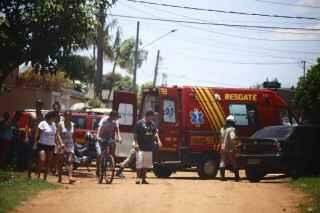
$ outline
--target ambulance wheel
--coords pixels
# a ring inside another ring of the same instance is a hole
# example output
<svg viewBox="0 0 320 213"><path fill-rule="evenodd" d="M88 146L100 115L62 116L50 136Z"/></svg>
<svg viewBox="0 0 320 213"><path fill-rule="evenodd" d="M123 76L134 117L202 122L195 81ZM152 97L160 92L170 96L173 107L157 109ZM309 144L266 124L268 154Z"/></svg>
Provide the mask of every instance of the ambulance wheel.
<svg viewBox="0 0 320 213"><path fill-rule="evenodd" d="M154 164L154 166L153 171L156 177L161 178L169 178L171 176L172 172L170 169L162 165L158 164Z"/></svg>
<svg viewBox="0 0 320 213"><path fill-rule="evenodd" d="M198 174L201 179L212 179L216 177L218 170L218 161L216 159L212 158L207 158L205 159L199 163L198 168Z"/></svg>
<svg viewBox="0 0 320 213"><path fill-rule="evenodd" d="M247 179L251 182L260 182L261 179L266 175L265 171L264 171L261 169L254 167L247 167L245 171Z"/></svg>

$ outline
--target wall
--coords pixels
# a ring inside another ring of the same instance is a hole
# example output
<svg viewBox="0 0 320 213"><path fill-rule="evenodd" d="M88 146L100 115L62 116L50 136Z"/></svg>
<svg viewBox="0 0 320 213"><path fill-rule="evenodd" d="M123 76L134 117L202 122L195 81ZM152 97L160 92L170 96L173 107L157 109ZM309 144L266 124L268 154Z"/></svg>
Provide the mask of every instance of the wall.
<svg viewBox="0 0 320 213"><path fill-rule="evenodd" d="M19 110L30 109L35 109L35 101L40 98L44 104L44 109L51 109L52 105L55 101L59 101L62 105L62 109L67 109L74 104L80 102L85 101L83 94L77 93L71 90L64 89L60 92L53 91L41 88L14 87L16 88L12 88L10 92L2 95L0 95L0 118L2 113L7 111L12 112Z"/></svg>

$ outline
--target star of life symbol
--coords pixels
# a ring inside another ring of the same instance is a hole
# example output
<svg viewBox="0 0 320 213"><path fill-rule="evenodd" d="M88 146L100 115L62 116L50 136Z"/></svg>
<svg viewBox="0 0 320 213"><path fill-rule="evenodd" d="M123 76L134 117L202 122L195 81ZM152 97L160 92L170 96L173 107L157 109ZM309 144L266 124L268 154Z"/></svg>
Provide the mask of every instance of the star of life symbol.
<svg viewBox="0 0 320 213"><path fill-rule="evenodd" d="M204 117L203 113L196 108L194 110L190 112L191 122L194 125L199 126L204 123Z"/></svg>

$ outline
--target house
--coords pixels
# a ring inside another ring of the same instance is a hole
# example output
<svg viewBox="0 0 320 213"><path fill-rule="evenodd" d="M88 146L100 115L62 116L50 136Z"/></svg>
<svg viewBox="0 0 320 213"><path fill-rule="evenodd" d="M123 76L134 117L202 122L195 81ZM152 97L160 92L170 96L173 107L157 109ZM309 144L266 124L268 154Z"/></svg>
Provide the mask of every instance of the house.
<svg viewBox="0 0 320 213"><path fill-rule="evenodd" d="M60 79L51 80L56 77L42 76L35 74L29 69L23 73L17 69L9 75L5 82L6 87L8 88L8 92L0 95L0 113L7 112L12 112L20 110L28 109L32 109L35 107L34 104L36 100L41 99L44 104L44 109L51 109L52 105L55 101L59 101L63 109L69 109L73 104L81 102L86 102L87 100L84 93L76 91L69 87L66 87L60 83L64 81L64 76L60 76ZM24 73L26 72L30 72L28 75Z"/></svg>

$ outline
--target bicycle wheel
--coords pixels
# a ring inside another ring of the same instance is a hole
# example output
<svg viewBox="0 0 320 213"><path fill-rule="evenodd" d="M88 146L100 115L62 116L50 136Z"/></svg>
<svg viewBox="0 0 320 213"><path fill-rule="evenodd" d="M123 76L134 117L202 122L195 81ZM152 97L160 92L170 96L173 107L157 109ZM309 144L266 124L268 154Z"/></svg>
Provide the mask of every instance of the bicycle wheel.
<svg viewBox="0 0 320 213"><path fill-rule="evenodd" d="M113 156L110 155L105 158L105 168L104 166L105 170L104 169L105 173L105 177L104 175L106 182L106 184L111 184L113 180L114 176L115 168L115 162Z"/></svg>
<svg viewBox="0 0 320 213"><path fill-rule="evenodd" d="M102 157L100 161L98 175L98 183L101 184L103 180L106 175L106 161L105 157Z"/></svg>

